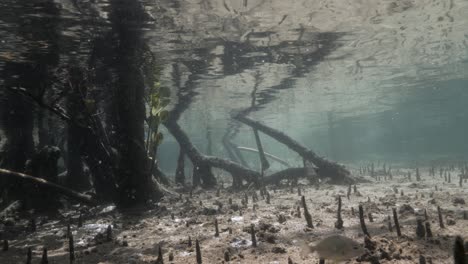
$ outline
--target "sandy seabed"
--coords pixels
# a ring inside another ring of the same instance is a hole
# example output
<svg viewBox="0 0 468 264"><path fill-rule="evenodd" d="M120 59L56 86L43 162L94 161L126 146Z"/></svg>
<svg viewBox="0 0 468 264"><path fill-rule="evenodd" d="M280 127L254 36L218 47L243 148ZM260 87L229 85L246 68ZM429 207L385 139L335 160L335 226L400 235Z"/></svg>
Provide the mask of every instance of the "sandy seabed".
<svg viewBox="0 0 468 264"><path fill-rule="evenodd" d="M122 214L111 206L102 206L95 208L73 207L63 211L60 219L37 217L37 232L28 231L29 220L24 217L16 216L0 225L0 230L9 241L9 250L0 252L0 263L26 263L27 248L32 247L33 263L40 263L43 247L48 249L49 263L69 263L68 242L66 235L66 219L73 219L71 229L75 243L76 263L155 263L161 245L164 263L196 263L195 240L199 239L203 263L226 263L224 255L229 255L230 263L288 263L288 257L295 263L318 263L318 257L312 253L306 257L301 256L301 246L305 242L313 242L332 234L342 234L364 244L364 239L358 218L358 205L362 203L366 216L366 224L375 248L368 255L373 255L382 263L419 263L420 254L435 263L453 263L452 250L454 237L459 235L467 241L468 235L467 205L468 195L467 182L460 188L457 176L452 176L452 183L445 182L443 177L422 174L422 181L408 180L404 170L395 171L393 179L381 177L377 180L367 176L362 177L368 182L356 184L357 192L352 191L348 200L347 195L349 186L341 186L322 184L318 189L303 182L298 185L305 198L313 220L314 229L307 228L302 209L300 218L296 207L301 206L298 188L268 186L270 203L256 191L258 201L253 202L253 190L234 193L226 189L221 189L218 197L217 191L194 190L191 199L189 193L183 193L181 197L166 199L155 209ZM434 238L418 238L416 234L416 219L424 219L424 209L426 211ZM392 207L397 209L402 235L398 238L392 218L393 232L388 229L388 217L392 215ZM342 197L344 229L339 231L335 228L338 195ZM442 207L445 228L440 228L436 206ZM253 247L250 232L251 224L255 224L257 247ZM108 224L113 226L112 241L106 241L106 231ZM367 260L353 259L344 263L368 263L369 257L362 257ZM76 225L80 208L84 222L82 228ZM215 236L215 218L219 224L219 237ZM246 206L240 202L248 194L248 202ZM373 222L369 222L368 213L372 214ZM192 241L192 246L187 245L190 236ZM452 175L458 174L453 170Z"/></svg>

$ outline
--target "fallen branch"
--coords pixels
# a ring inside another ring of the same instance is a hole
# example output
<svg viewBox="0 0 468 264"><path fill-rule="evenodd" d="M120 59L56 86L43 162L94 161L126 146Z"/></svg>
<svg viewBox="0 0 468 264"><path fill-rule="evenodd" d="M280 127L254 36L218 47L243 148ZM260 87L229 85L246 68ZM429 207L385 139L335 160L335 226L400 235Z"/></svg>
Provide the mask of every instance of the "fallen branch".
<svg viewBox="0 0 468 264"><path fill-rule="evenodd" d="M57 184L48 181L44 179L25 174L0 168L0 175L8 176L17 180L21 180L26 181L30 183L37 184L37 186L48 189L57 193L68 197L80 202L88 204L93 204L91 205L97 204L97 201L90 196L72 190Z"/></svg>

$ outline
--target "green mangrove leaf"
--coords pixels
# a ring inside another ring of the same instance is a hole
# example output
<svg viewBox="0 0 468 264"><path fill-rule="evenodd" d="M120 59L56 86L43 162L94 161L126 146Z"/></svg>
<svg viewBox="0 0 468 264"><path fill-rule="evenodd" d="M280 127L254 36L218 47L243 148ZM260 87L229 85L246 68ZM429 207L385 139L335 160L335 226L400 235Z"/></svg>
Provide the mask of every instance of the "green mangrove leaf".
<svg viewBox="0 0 468 264"><path fill-rule="evenodd" d="M162 110L162 108L153 106L151 112L152 116L157 116Z"/></svg>

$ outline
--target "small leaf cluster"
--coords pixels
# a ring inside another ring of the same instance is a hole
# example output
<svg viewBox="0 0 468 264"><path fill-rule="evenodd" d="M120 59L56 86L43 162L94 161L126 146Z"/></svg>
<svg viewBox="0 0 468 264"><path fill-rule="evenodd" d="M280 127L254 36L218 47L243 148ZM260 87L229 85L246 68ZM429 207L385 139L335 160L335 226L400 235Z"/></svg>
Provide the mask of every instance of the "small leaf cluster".
<svg viewBox="0 0 468 264"><path fill-rule="evenodd" d="M149 95L149 105L148 128L148 139L147 145L149 153L156 153L156 149L162 142L163 138L163 134L159 131L159 127L168 117L168 112L165 108L170 102L169 95L170 97L170 92L169 88L161 86L160 81L155 81L153 86L151 88Z"/></svg>

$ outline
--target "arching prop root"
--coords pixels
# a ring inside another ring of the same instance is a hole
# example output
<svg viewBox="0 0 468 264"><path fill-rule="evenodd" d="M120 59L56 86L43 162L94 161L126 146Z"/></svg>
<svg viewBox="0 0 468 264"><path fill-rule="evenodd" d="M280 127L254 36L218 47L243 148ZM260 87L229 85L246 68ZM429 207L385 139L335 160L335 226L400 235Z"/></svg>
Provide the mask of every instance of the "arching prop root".
<svg viewBox="0 0 468 264"><path fill-rule="evenodd" d="M237 163L217 157L207 156L203 155L192 143L186 134L177 123L173 121L163 123L171 134L172 134L188 157L196 167L204 169L214 167L227 171L232 175L233 181L238 183L244 180L250 183L257 183L260 176L260 173L249 169ZM212 187L216 184L216 180L212 174L204 172L200 174L202 185L206 187Z"/></svg>
<svg viewBox="0 0 468 264"><path fill-rule="evenodd" d="M335 162L330 161L324 158L319 156L311 150L303 146L282 132L269 127L261 123L241 115L238 115L233 118L249 126L258 130L282 143L292 150L299 154L304 160L309 161L317 167L317 173L320 178L330 178L330 183L349 184L354 182L354 179L350 177L350 172L343 166Z"/></svg>

